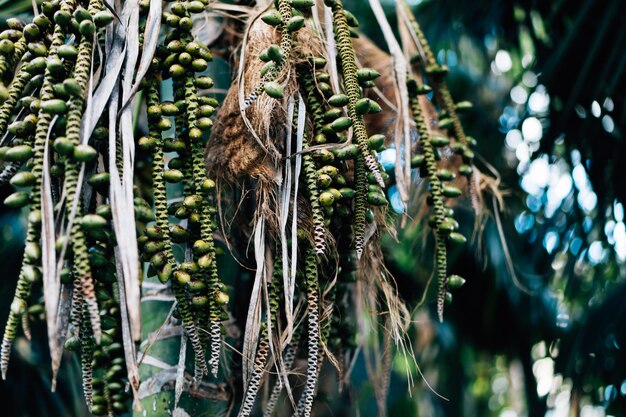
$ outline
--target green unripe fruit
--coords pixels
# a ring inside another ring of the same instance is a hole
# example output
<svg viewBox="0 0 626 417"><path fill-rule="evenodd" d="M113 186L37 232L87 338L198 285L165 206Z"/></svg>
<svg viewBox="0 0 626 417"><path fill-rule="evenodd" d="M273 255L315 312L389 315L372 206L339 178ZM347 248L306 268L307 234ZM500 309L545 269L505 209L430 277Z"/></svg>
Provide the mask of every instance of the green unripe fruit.
<svg viewBox="0 0 626 417"><path fill-rule="evenodd" d="M208 297L204 295L199 295L197 296L193 296L191 300L191 304L193 308L198 309L199 309L208 305L209 301Z"/></svg>
<svg viewBox="0 0 626 417"><path fill-rule="evenodd" d="M346 160L355 158L359 154L359 150L357 145L355 144L351 144L341 148L340 148L334 151L334 155L340 160Z"/></svg>
<svg viewBox="0 0 626 417"><path fill-rule="evenodd" d="M448 238L451 243L458 244L464 244L467 242L467 238L461 234L456 232L452 232L448 237Z"/></svg>
<svg viewBox="0 0 626 417"><path fill-rule="evenodd" d="M183 180L184 178L184 174L180 171L175 169L171 169L165 172L164 171L163 177L166 182L171 183L177 183Z"/></svg>
<svg viewBox="0 0 626 417"><path fill-rule="evenodd" d="M69 351L77 351L80 349L81 343L79 338L77 337L72 336L67 339L66 340L64 344L64 348Z"/></svg>
<svg viewBox="0 0 626 417"><path fill-rule="evenodd" d="M343 12L346 18L346 20L349 26L355 28L359 26L359 23L357 19L352 13L347 10L344 9Z"/></svg>
<svg viewBox="0 0 626 417"><path fill-rule="evenodd" d="M341 198L346 199L351 199L355 197L356 195L356 193L354 189L346 187L345 187L338 190L340 194Z"/></svg>
<svg viewBox="0 0 626 417"><path fill-rule="evenodd" d="M106 172L100 172L102 173L93 174L88 180L88 184L92 186L93 187L99 187L108 186L110 181L110 174Z"/></svg>
<svg viewBox="0 0 626 417"><path fill-rule="evenodd" d="M221 291L217 291L215 295L215 299L218 304L220 305L224 305L228 304L229 300L229 295L225 292Z"/></svg>
<svg viewBox="0 0 626 417"><path fill-rule="evenodd" d="M96 13L93 18L94 23L99 27L103 27L109 24L113 21L114 17L112 13L107 10L103 10Z"/></svg>
<svg viewBox="0 0 626 417"><path fill-rule="evenodd" d="M112 219L112 214L110 205L106 204L102 204L97 207L95 212L99 215L108 220Z"/></svg>
<svg viewBox="0 0 626 417"><path fill-rule="evenodd" d="M214 181L214 180L208 178L204 180L202 184L202 191L206 193L213 191L215 189L216 185Z"/></svg>
<svg viewBox="0 0 626 417"><path fill-rule="evenodd" d="M36 41L40 38L41 34L41 30L40 29L36 24L32 23L30 23L25 26L23 30L23 35L26 41L28 42L32 42Z"/></svg>
<svg viewBox="0 0 626 417"><path fill-rule="evenodd" d="M449 138L442 136L432 136L429 141L432 146L437 147L443 147L447 146L450 142Z"/></svg>
<svg viewBox="0 0 626 417"><path fill-rule="evenodd" d="M347 129L351 126L352 122L350 118L350 117L345 116L337 119L330 124L330 128L335 132L339 132L343 131Z"/></svg>
<svg viewBox="0 0 626 417"><path fill-rule="evenodd" d="M304 25L305 21L304 17L300 16L293 16L288 21L286 26L288 31L293 32L300 30Z"/></svg>
<svg viewBox="0 0 626 417"><path fill-rule="evenodd" d="M368 139L367 144L369 149L372 150L378 151L379 150L384 146L385 136L381 134L375 134L377 135L373 135Z"/></svg>
<svg viewBox="0 0 626 417"><path fill-rule="evenodd" d="M277 26L281 24L282 22L282 18L279 12L275 10L271 10L264 14L261 18L266 24L273 26Z"/></svg>
<svg viewBox="0 0 626 417"><path fill-rule="evenodd" d="M41 101L40 107L43 112L51 114L58 115L66 113L67 109L67 105L65 101L58 99L52 99L48 100Z"/></svg>
<svg viewBox="0 0 626 417"><path fill-rule="evenodd" d="M85 20L87 20L91 21L92 18L90 13L87 10L80 6L78 6L73 13L73 16L79 23Z"/></svg>
<svg viewBox="0 0 626 417"><path fill-rule="evenodd" d="M360 68L362 69L358 69L356 74L359 81L360 82L372 81L381 75L380 74L379 72L373 69L369 68Z"/></svg>
<svg viewBox="0 0 626 417"><path fill-rule="evenodd" d="M452 303L453 299L453 297L451 293L450 292L446 292L445 295L445 302L448 306L449 305Z"/></svg>
<svg viewBox="0 0 626 417"><path fill-rule="evenodd" d="M206 285L203 281L197 280L195 281L190 281L187 285L187 289L191 292L197 293L206 289Z"/></svg>
<svg viewBox="0 0 626 417"><path fill-rule="evenodd" d="M172 102L164 102L159 105L160 109L159 112L159 116L175 116L181 113L180 112L180 111L176 105ZM156 113L156 110L153 109L153 113ZM149 116L150 115L150 111L148 111ZM154 106L149 106L152 107Z"/></svg>
<svg viewBox="0 0 626 417"><path fill-rule="evenodd" d="M37 244L33 242L26 243L24 255L29 259L28 260L34 263L38 261L41 257L41 250L38 244Z"/></svg>
<svg viewBox="0 0 626 417"><path fill-rule="evenodd" d="M450 233L454 232L457 228L458 224L454 219L450 218L445 218L441 223L439 226L438 231L445 233Z"/></svg>
<svg viewBox="0 0 626 417"><path fill-rule="evenodd" d="M207 76L196 77L195 82L197 87L203 89L208 89L213 87L214 85L214 81L211 77Z"/></svg>
<svg viewBox="0 0 626 417"><path fill-rule="evenodd" d="M347 105L349 101L349 99L347 95L343 94L335 94L328 99L328 102L331 106L336 107L342 107Z"/></svg>
<svg viewBox="0 0 626 417"><path fill-rule="evenodd" d="M37 226L41 224L41 211L39 210L33 210L29 213L28 217L28 221L33 224Z"/></svg>
<svg viewBox="0 0 626 417"><path fill-rule="evenodd" d="M325 174L331 177L331 178L335 178L338 174L338 169L334 166L330 165L326 165L324 166L318 170L318 174Z"/></svg>
<svg viewBox="0 0 626 417"><path fill-rule="evenodd" d="M282 62L285 57L284 51L281 49L279 45L273 44L266 49L266 51L267 57L272 61L279 63Z"/></svg>
<svg viewBox="0 0 626 417"><path fill-rule="evenodd" d="M96 29L96 27L93 21L89 20L84 20L80 23L79 27L79 31L82 36L86 38L90 38L94 36Z"/></svg>
<svg viewBox="0 0 626 417"><path fill-rule="evenodd" d="M276 66L276 63L273 61L268 61L270 62L266 62L261 69L260 74L261 77L263 77L271 70Z"/></svg>
<svg viewBox="0 0 626 417"><path fill-rule="evenodd" d="M58 56L64 59L70 60L74 60L76 59L78 55L78 51L76 47L72 45L66 44L60 46L57 50L57 52Z"/></svg>
<svg viewBox="0 0 626 417"><path fill-rule="evenodd" d="M17 145L8 149L5 154L4 157L5 160L13 162L25 162L30 159L33 155L33 148L29 145Z"/></svg>
<svg viewBox="0 0 626 417"><path fill-rule="evenodd" d="M448 129L452 127L453 127L454 123L453 119L449 118L444 118L440 120L439 119L438 126L441 129Z"/></svg>
<svg viewBox="0 0 626 417"><path fill-rule="evenodd" d="M378 206L382 206L387 205L387 200L384 194L380 191L375 191L373 192L368 192L367 195L367 202L370 204Z"/></svg>
<svg viewBox="0 0 626 417"><path fill-rule="evenodd" d="M75 160L79 162L89 162L95 159L97 155L96 149L89 145L82 144L75 147L73 154Z"/></svg>
<svg viewBox="0 0 626 417"><path fill-rule="evenodd" d="M448 71L448 67L444 65L434 64L426 67L425 70L426 74L430 76L438 77L438 78L442 77L446 75Z"/></svg>
<svg viewBox="0 0 626 417"><path fill-rule="evenodd" d="M3 55L8 55L12 54L15 48L14 47L14 43L11 41L7 39L4 39L0 40L0 53L5 54Z"/></svg>
<svg viewBox="0 0 626 417"><path fill-rule="evenodd" d="M464 164L460 166L459 167L459 173L464 176L468 177L472 175L473 169L471 165Z"/></svg>
<svg viewBox="0 0 626 417"><path fill-rule="evenodd" d="M453 180L456 176L453 172L447 169L443 168L437 170L436 175L441 181L448 181Z"/></svg>
<svg viewBox="0 0 626 417"><path fill-rule="evenodd" d="M472 102L468 101L462 101L455 104L455 109L458 111L464 111L469 110L473 108L473 106Z"/></svg>
<svg viewBox="0 0 626 417"><path fill-rule="evenodd" d="M271 98L279 99L283 98L284 93L283 86L277 83L278 82L270 81L272 82L267 82L264 87L264 90L268 96L273 97Z"/></svg>
<svg viewBox="0 0 626 417"><path fill-rule="evenodd" d="M320 161L323 163L330 163L334 161L334 154L326 149L316 149L315 151L311 152L312 157L316 160Z"/></svg>
<svg viewBox="0 0 626 417"><path fill-rule="evenodd" d="M474 152L470 149L466 149L463 153L463 154L462 158L464 162L468 163L468 164L472 162L475 156Z"/></svg>
<svg viewBox="0 0 626 417"><path fill-rule="evenodd" d="M324 113L324 120L330 122L335 120L343 115L343 110L340 108L332 108Z"/></svg>
<svg viewBox="0 0 626 417"><path fill-rule="evenodd" d="M446 197L450 198L454 198L459 197L462 193L460 189L456 187L452 186L444 186L442 190L442 194Z"/></svg>
<svg viewBox="0 0 626 417"><path fill-rule="evenodd" d="M86 230L90 231L97 230L101 230L107 226L107 220L103 217L99 215L95 214L88 214L83 217L81 223L82 227Z"/></svg>
<svg viewBox="0 0 626 417"><path fill-rule="evenodd" d="M208 67L208 61L202 58L197 58L192 61L191 64L192 69L196 72L201 72L205 71Z"/></svg>
<svg viewBox="0 0 626 417"><path fill-rule="evenodd" d="M424 155L419 154L412 156L410 163L411 168L417 168L423 165L424 161Z"/></svg>
<svg viewBox="0 0 626 417"><path fill-rule="evenodd" d="M192 250L195 254L199 255L203 255L207 253L211 250L212 245L209 243L201 239L198 239L193 243Z"/></svg>
<svg viewBox="0 0 626 417"><path fill-rule="evenodd" d="M191 30L193 26L193 22L191 18L184 16L186 17L182 17L179 22L179 28L185 31L189 31Z"/></svg>
<svg viewBox="0 0 626 417"><path fill-rule="evenodd" d="M25 187L32 186L36 181L36 176L29 171L23 171L18 173L13 176L10 181L11 185L18 187Z"/></svg>
<svg viewBox="0 0 626 417"><path fill-rule="evenodd" d="M74 96L81 96L83 93L83 91L79 84L77 80L73 78L68 78L63 81L63 86L65 90L69 95Z"/></svg>
<svg viewBox="0 0 626 417"><path fill-rule="evenodd" d="M157 274L157 278L158 278L160 282L164 283L168 281L173 272L173 267L171 264L167 263L163 267Z"/></svg>
<svg viewBox="0 0 626 417"><path fill-rule="evenodd" d="M29 62L24 66L24 70L30 74L37 74L41 73L45 70L46 66L46 62L45 58L41 57L36 57Z"/></svg>
<svg viewBox="0 0 626 417"><path fill-rule="evenodd" d="M197 209L200 205L202 201L202 198L198 195L191 195L186 197L183 201L183 205L188 208L193 210Z"/></svg>
<svg viewBox="0 0 626 417"><path fill-rule="evenodd" d="M447 282L448 288L452 289L456 289L460 288L465 284L466 280L458 275L451 275L447 278Z"/></svg>
<svg viewBox="0 0 626 417"><path fill-rule="evenodd" d="M34 283L40 281L41 277L41 274L38 268L35 267L30 265L27 265L22 268L22 273L25 279L29 282Z"/></svg>
<svg viewBox="0 0 626 417"><path fill-rule="evenodd" d="M308 9L314 6L315 2L314 0L291 0L291 5L294 9L299 10L303 10Z"/></svg>
<svg viewBox="0 0 626 417"><path fill-rule="evenodd" d="M362 115L366 114L370 111L371 107L372 100L368 98L361 98L356 102L355 106L355 110L358 115Z"/></svg>
<svg viewBox="0 0 626 417"><path fill-rule="evenodd" d="M138 146L141 150L146 151L151 151L155 148L156 144L156 140L154 138L147 136L145 136L140 138L138 142Z"/></svg>
<svg viewBox="0 0 626 417"><path fill-rule="evenodd" d="M319 197L320 202L323 206L328 207L332 205L335 201L335 197L332 192L326 191L322 193L321 193Z"/></svg>
<svg viewBox="0 0 626 417"><path fill-rule="evenodd" d="M317 187L323 189L329 187L332 183L332 178L328 175L324 174L320 174L317 178Z"/></svg>
<svg viewBox="0 0 626 417"><path fill-rule="evenodd" d="M187 273L183 271L179 270L175 272L174 273L174 278L178 284L183 285L187 284L191 279L191 276Z"/></svg>
<svg viewBox="0 0 626 417"><path fill-rule="evenodd" d="M174 78L179 78L185 75L186 70L185 69L182 65L178 64L174 64L169 67L169 71L170 75Z"/></svg>
<svg viewBox="0 0 626 417"><path fill-rule="evenodd" d="M21 316L26 310L27 306L25 301L20 299L16 299L11 303L10 308L11 312L16 315Z"/></svg>

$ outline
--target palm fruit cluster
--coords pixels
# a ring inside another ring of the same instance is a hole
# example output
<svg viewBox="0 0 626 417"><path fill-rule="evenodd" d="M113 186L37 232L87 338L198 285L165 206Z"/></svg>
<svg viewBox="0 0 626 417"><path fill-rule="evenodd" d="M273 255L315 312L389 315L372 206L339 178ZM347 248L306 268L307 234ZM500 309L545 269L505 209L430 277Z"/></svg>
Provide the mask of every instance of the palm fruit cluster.
<svg viewBox="0 0 626 417"><path fill-rule="evenodd" d="M54 254L60 268L55 274L62 286L71 290L70 326L65 346L80 353L83 372L83 387L89 408L95 415L120 414L129 408L129 396L125 389L125 360L121 349L120 312L117 298L115 267L110 261L115 243L110 225L111 213L106 201L108 193L108 173L98 157L106 152L103 141L108 135L107 129L99 125L90 137L81 137L81 124L85 110L88 85L93 67L101 64L95 50L106 28L115 18L99 0L86 2L54 0L43 2L40 13L28 25L16 19L8 20L9 29L2 33L0 67L5 93L0 110L2 180L10 182L17 190L4 201L9 208L28 208L27 236L23 262L2 343L1 361L3 378L6 374L12 345L20 321L27 328L26 312L43 311L34 300L41 293L44 261ZM53 224L48 223L55 217L59 220Z"/></svg>
<svg viewBox="0 0 626 417"><path fill-rule="evenodd" d="M437 284L437 310L439 319L443 320L444 305L452 301L451 290L461 287L466 282L462 277L455 275L448 275L447 261L448 245L466 243L466 237L459 233L459 224L454 218L454 212L447 201L460 197L463 193L459 187L451 183L460 175L467 178L467 187L471 197L476 196L475 183L471 178L474 171L473 166L475 139L465 135L458 113L471 108L471 103L466 101L455 104L445 81L448 70L447 66L438 63L420 27L408 8L406 8L410 21L423 55L416 55L413 61L421 76L421 82L414 78L408 80L411 110L420 139L421 152L414 154L411 159L411 167L420 169L420 173L429 180L429 196L427 201L433 208L432 213L428 219L435 236ZM419 102L419 96L432 93L440 111L436 127L439 131L449 133L441 136L433 132ZM441 161L448 151L453 154L452 162L444 165Z"/></svg>
<svg viewBox="0 0 626 417"><path fill-rule="evenodd" d="M210 370L213 376L217 375L220 356L222 329L221 322L227 315L224 309L229 300L227 289L218 276L216 258L217 254L213 234L216 229L215 182L206 175L204 156L207 132L213 124L211 118L218 104L217 100L201 93L213 86L213 80L205 74L212 56L207 46L194 38L191 30L193 26L192 15L204 11L204 3L197 1L171 3L163 15L169 30L162 44L158 48L145 84L149 134L139 139L139 147L152 156L152 185L155 216L155 223L147 226L139 240L143 260L149 263L148 276L157 276L162 283L170 282L177 301L176 316L181 319L193 347L195 359L195 377L198 381ZM170 79L175 93L171 100L162 100L159 90L160 81ZM181 197L175 201L168 201L167 189L181 191ZM174 246L180 246L182 256L176 256ZM208 336L198 329L208 329Z"/></svg>
<svg viewBox="0 0 626 417"><path fill-rule="evenodd" d="M298 229L301 256L298 260L299 295L307 305L305 322L293 333L291 342L283 353L283 362L288 372L301 354L306 360L306 382L294 409L297 415L310 416L318 386L318 378L325 355L322 345L332 348L332 353L343 362L354 348L355 323L347 317L354 313L353 286L357 276L357 261L365 249L366 223L375 223L375 211L384 216L388 203L384 188L391 180L376 160L377 152L384 149L385 136L379 134L367 135L363 117L382 111L379 104L366 96L366 90L375 86L374 80L380 75L371 68L358 68L351 38L356 35L357 19L338 2L331 2L336 41L339 49L338 61L341 73L340 91L333 90L328 63L323 56L297 56L296 77L311 125L302 138L302 170L299 187L304 190L310 219L311 230ZM284 87L270 80L275 76L271 70L280 66L282 57L291 54L284 46L296 49L294 33L306 26L313 1L298 1L278 0L271 9L261 16L262 21L280 30L281 45L270 45L258 58L266 62L261 75L265 93L279 100L283 99ZM250 415L262 380L256 372L245 388L240 416ZM267 368L266 328L262 325L255 361L255 370ZM271 416L285 383L277 376L264 412ZM251 105L261 90L255 91L244 104L244 108ZM296 131L298 114L295 110L292 131ZM272 291L272 298L285 301ZM274 311L268 311L275 326ZM354 137L348 143L350 128ZM336 252L335 247L341 247L341 254ZM274 253L281 253L277 244Z"/></svg>
<svg viewBox="0 0 626 417"><path fill-rule="evenodd" d="M294 409L296 415L310 417L318 388L318 378L325 358L342 374L357 352L356 321L362 307L355 297L360 286L375 294L375 304L389 295L382 290L389 282L378 240L391 218L387 191L394 181L377 160L390 138L367 130L365 123L383 110L371 92L380 74L374 69L358 66L352 38L358 36L358 20L337 0L324 0L325 9L312 0L277 0L260 18L279 39L265 48L258 58L263 64L258 82L240 106L245 113L264 94L283 103L303 102L284 123L303 135L289 137L289 149L302 149L280 160L290 170L302 164L294 188L303 194L285 203L301 217L291 219L292 239L266 239L273 262L272 275L266 279L256 341L248 361L252 364L241 398L240 417L252 415L264 383L272 381L263 413L272 416L288 381L284 379L303 358L306 363L304 384ZM94 415L119 415L129 410L133 383L127 376L128 340L124 338L125 309L124 278L116 261L120 247L116 239L113 175L127 169L122 152L111 153L112 144L122 147L125 135L108 127L117 125L109 113L90 121L96 128L84 130L93 73L106 64L107 37L116 18L100 0L53 0L42 3L42 12L28 24L11 18L0 40L0 182L8 182L17 190L4 201L9 208L29 210L23 263L2 344L1 371L6 376L11 347L20 323L28 336L30 320L44 318L42 283L50 275L59 279L62 292L69 294L69 326L59 329L65 349L79 352L87 406ZM133 103L145 126L138 127L133 208L138 228L137 242L145 278L154 277L171 288L177 304L173 316L181 322L193 353L194 384L218 375L230 292L218 272L217 258L221 253L213 238L217 231L218 178L208 178L204 157L212 151L211 126L220 102L207 94L214 84L208 73L213 54L194 33L194 18L206 11L209 0L165 1L156 49L147 66L130 69L142 74ZM447 255L449 245L465 242L451 208L453 199L463 194L456 176L467 176L470 195L476 192L472 187L474 140L464 133L457 113L469 107L468 102L454 103L444 80L446 69L437 62L414 18L411 24L422 52L412 69L422 76L408 79L409 104L419 138L410 162L428 182L429 223L434 232L438 283L437 309L440 317L451 290L464 284L463 278L448 274ZM308 50L298 43L298 30L313 30L312 7L328 12L337 53L337 72L326 57L301 52ZM142 52L154 3L139 1L139 45ZM420 99L433 92L439 111L437 126L425 115ZM288 315L286 275L295 279L295 302L304 307ZM50 254L54 253L58 270L49 271ZM297 91L284 86L295 76Z"/></svg>

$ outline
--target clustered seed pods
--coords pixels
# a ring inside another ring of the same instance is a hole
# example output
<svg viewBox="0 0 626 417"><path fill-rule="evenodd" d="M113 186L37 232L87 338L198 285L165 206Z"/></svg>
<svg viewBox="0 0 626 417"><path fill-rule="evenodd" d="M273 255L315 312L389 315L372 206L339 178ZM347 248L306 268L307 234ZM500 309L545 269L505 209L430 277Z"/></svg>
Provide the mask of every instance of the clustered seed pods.
<svg viewBox="0 0 626 417"><path fill-rule="evenodd" d="M183 322L195 354L195 377L198 381L210 370L213 376L217 376L222 340L221 322L225 317L224 309L229 300L227 289L218 276L216 257L218 253L213 237L216 226L214 219L216 212L214 202L215 182L207 177L204 163L205 133L212 126L211 118L218 104L215 99L199 95L199 91L212 87L213 81L203 74L212 58L206 45L192 38L191 16L204 10L203 2L186 2L173 2L169 10L164 13L165 22L171 29L165 40L165 45L158 48L149 77L147 91L147 113L150 135L139 139L139 147L151 154L155 216L155 224L148 226L140 239L144 260L150 262L149 276L156 275L161 282L170 282L177 300L177 315ZM158 80L172 78L175 93L172 101L160 101L158 89ZM183 196L181 200L168 204L165 184L182 188ZM185 259L176 259L172 245L182 245L187 248ZM169 160L166 171L165 154L170 152L178 155ZM209 335L200 334L199 328L208 328ZM174 137L165 137L171 128L174 132ZM179 221L171 224L169 216L175 217ZM208 368L205 352L210 349Z"/></svg>
<svg viewBox="0 0 626 417"><path fill-rule="evenodd" d="M49 297L42 297L42 283L60 282L64 305L57 311L70 311L59 330L65 349L80 354L83 390L88 408L95 415L119 415L128 411L136 382L126 361L134 353L127 286L138 259L144 264L141 279L158 280L175 295L174 321L179 321L193 352L194 382L198 387L207 374L218 378L227 319L239 320L227 310L231 295L219 272L217 259L223 252L215 240L222 176L214 170L208 175L204 157L220 145L212 122L220 102L206 93L215 85L208 72L213 55L193 26L209 5L209 0L174 0L164 3L160 28L150 35L151 13L162 5L144 0L129 5L129 13L112 13L102 0L46 0L30 24L11 18L0 36L0 185L8 183L16 190L3 201L8 208L29 210L22 266L1 347L0 365L4 378L19 325L30 338L30 321L47 318ZM244 112L262 93L287 105L271 107L277 127L267 133L282 158L267 158L277 176L261 186L259 178L243 178L242 183L258 191L253 220L241 227L248 233L251 225L263 228L254 230L255 255L265 251L255 278L257 306L249 321L258 333L245 336L246 378L239 417L251 416L264 381L274 381L264 413L271 416L298 357L306 360L306 377L294 414L310 417L324 359L328 356L341 374L358 350L355 317L372 305L404 311L399 295L390 290L379 239L392 217L386 189L395 181L377 160L385 148L385 135L367 133L365 121L383 110L370 93L380 74L374 69L357 65L355 43L359 21L337 0L325 0L337 53L337 72L320 51L328 50L310 17L315 0L277 0L261 17L263 27L274 35L257 58L263 62L259 81L240 105ZM415 68L429 84L409 78L410 107L419 138L409 162L428 182L429 223L434 232L438 283L437 307L440 319L451 290L464 285L464 278L448 274L447 255L451 245L465 243L450 203L464 193L456 186L457 175L471 177L474 140L464 134L457 113L472 106L466 102L454 103L444 81L445 68L437 63L414 19L413 29L425 55ZM100 81L114 71L107 55L118 46L122 25L134 23L139 30L139 48L122 60L121 82L116 84L102 114L92 109L89 101ZM138 255L126 264L120 253L126 247L121 230L131 225L137 228ZM425 118L420 99L432 92L440 108L436 126ZM133 105L137 127L121 123ZM313 47L298 43L310 30ZM233 148L248 139L245 132L234 140ZM391 314L380 310L373 319Z"/></svg>
<svg viewBox="0 0 626 417"><path fill-rule="evenodd" d="M72 290L68 348L80 347L84 390L89 407L95 415L123 413L128 407L128 396L122 388L125 384L124 371L109 375L111 362L97 359L97 355L112 360L114 369L125 369L123 355L113 352L112 345L122 343L119 328L119 307L113 307L111 296L101 297L105 292L112 293L115 280L114 267L109 261L115 243L111 236L110 213L106 208L108 174L97 170L102 169L97 160L102 140L108 135L105 128L96 128L90 138L81 137L81 125L86 106L85 95L92 72L95 43L100 41L96 38L114 18L100 0L93 0L84 3L71 0L43 2L41 12L28 25L13 19L1 45L0 70L6 79L8 74L14 75L7 89L7 94L0 108L0 132L4 137L0 154L4 164L3 173L18 190L4 201L9 208L20 208L30 204L24 258L15 296L2 343L2 372L5 377L12 346L20 316L25 329L35 303L27 309L31 293L40 291L42 271L42 245L52 246L63 267L59 276L61 283ZM62 221L55 232L56 242L50 242L51 236L41 234L44 212ZM109 392L106 404L97 395L103 388ZM94 372L107 374L99 379L94 379ZM86 185L80 182L84 175Z"/></svg>
<svg viewBox="0 0 626 417"><path fill-rule="evenodd" d="M428 222L435 232L436 264L438 280L437 307L439 319L443 320L444 303L452 301L452 296L449 290L462 286L465 280L455 275L447 276L447 245L464 244L466 240L465 236L458 232L459 224L453 217L453 209L445 205L445 200L457 198L462 195L462 190L449 182L456 180L457 174L467 177L469 181L469 191L473 204L476 197L475 183L469 179L472 175L474 153L471 148L476 145L475 140L465 135L457 112L471 108L471 103L467 102L454 103L444 78L448 71L447 66L438 64L426 39L417 22L406 5L404 5L423 56L417 56L416 62L419 66L423 78L432 84L419 83L416 79L409 79L408 84L412 112L420 138L420 143L423 153L413 155L411 162L412 168L419 168L429 181L429 201L434 208ZM440 108L439 119L436 127L440 131L452 131L451 137L432 134L421 108L418 96L433 93ZM446 167L439 163L443 149L450 149L460 162Z"/></svg>

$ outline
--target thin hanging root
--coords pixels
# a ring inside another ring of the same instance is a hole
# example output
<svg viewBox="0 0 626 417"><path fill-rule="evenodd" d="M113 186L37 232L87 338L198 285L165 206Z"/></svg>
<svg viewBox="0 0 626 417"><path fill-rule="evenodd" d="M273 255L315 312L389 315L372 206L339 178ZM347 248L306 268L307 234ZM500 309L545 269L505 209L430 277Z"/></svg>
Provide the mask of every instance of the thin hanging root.
<svg viewBox="0 0 626 417"><path fill-rule="evenodd" d="M283 388L284 384L281 376L279 375L267 403L263 413L263 417L270 417L272 416ZM296 356L297 348L299 341L299 332L297 332L292 341L286 349L283 355L283 363L288 373L292 368Z"/></svg>
<svg viewBox="0 0 626 417"><path fill-rule="evenodd" d="M270 348L269 343L267 327L263 325L261 332L261 334L254 363L254 368L245 392L245 396L242 402L241 408L237 417L246 417L251 414L262 380L265 374L265 369Z"/></svg>
<svg viewBox="0 0 626 417"><path fill-rule="evenodd" d="M363 160L360 156L355 159L355 187L354 220L355 251L358 259L360 259L364 250L365 240L366 207L367 197L367 177L366 168Z"/></svg>
<svg viewBox="0 0 626 417"><path fill-rule="evenodd" d="M315 251L317 255L321 255L327 250L326 233L326 228L324 224L324 215L321 208L319 200L319 193L317 183L317 171L315 163L309 152L304 152L302 158L303 170L309 195L309 200L314 228L314 239ZM315 129L317 130L321 124L321 114L322 110L321 105L315 96L315 84L310 72L307 70L301 72L306 93L307 104L314 116L315 122ZM304 151L310 146L305 136L302 145ZM297 114L294 114L294 120L297 120Z"/></svg>
<svg viewBox="0 0 626 417"><path fill-rule="evenodd" d="M415 96L410 99L413 115L423 148L426 170L430 186L430 193L434 204L435 220L435 228L437 274L438 280L437 305L438 319L443 322L447 274L447 254L445 240L441 227L445 217L445 208L442 193L442 184L440 180L437 176L437 167L435 153L436 151L431 142L430 134L422 113L418 98Z"/></svg>
<svg viewBox="0 0 626 417"><path fill-rule="evenodd" d="M311 413L317 383L319 376L319 368L318 357L320 346L319 299L318 273L317 268L318 260L313 250L309 248L305 261L305 267L307 294L308 315L307 344L307 375L306 384L296 410L295 416L304 417L309 417Z"/></svg>
<svg viewBox="0 0 626 417"><path fill-rule="evenodd" d="M349 99L348 108L348 113L350 117L357 145L367 168L372 174L380 187L385 188L384 181L376 160L368 148L367 141L368 138L362 114L358 114L356 108L357 101L362 98L357 75L357 69L354 50L348 25L341 0L335 0L332 7L334 25L336 37L338 53L341 61L341 68L344 81L344 85L346 93Z"/></svg>
<svg viewBox="0 0 626 417"><path fill-rule="evenodd" d="M77 208L71 230L71 240L73 249L75 272L75 281L80 281L80 286L90 319L90 323L96 343L100 343L101 333L100 316L94 288L93 278L91 274L85 235L80 220L82 205L77 194L77 187L79 172L79 162L72 158L67 158L65 170L65 183L67 199L66 210L68 218L71 218L75 203ZM90 37L83 37L80 42L76 64L74 71L74 76L82 91L86 91L90 74L92 51L92 41ZM84 98L80 95L73 98L68 109L66 132L66 137L74 146L78 146L80 142L80 129L84 106Z"/></svg>
<svg viewBox="0 0 626 417"><path fill-rule="evenodd" d="M82 284L82 280L77 279L73 281L73 285L71 305L70 316L70 320L73 326L76 337L80 334L80 330L82 326L83 316L84 302Z"/></svg>
<svg viewBox="0 0 626 417"><path fill-rule="evenodd" d="M238 417L248 417L251 413L257 396L264 377L269 353L270 353L270 339L271 335L266 324L262 324L261 327L256 355L254 361L254 368L248 384L245 390L245 395ZM282 268L276 267L273 273L272 282L268 285L269 297L269 317L272 328L276 328L277 324L278 311L280 303L279 287L278 283L282 276ZM280 265L277 259L274 265Z"/></svg>
<svg viewBox="0 0 626 417"><path fill-rule="evenodd" d="M94 346L91 337L90 324L86 323L87 319L85 319L80 328L80 337L81 353L80 357L81 363L82 383L85 400L90 412L93 406L93 353Z"/></svg>

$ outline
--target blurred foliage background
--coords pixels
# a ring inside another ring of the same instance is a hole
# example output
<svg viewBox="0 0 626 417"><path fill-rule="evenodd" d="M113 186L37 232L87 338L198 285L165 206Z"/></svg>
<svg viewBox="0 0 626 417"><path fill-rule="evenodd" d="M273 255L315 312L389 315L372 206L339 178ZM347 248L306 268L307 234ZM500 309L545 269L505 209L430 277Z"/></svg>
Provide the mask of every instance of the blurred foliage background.
<svg viewBox="0 0 626 417"><path fill-rule="evenodd" d="M455 293L444 324L436 322L430 302L415 310L411 339L419 371L399 357L395 358L388 407L389 415L510 417L523 416L626 416L626 356L621 352L626 340L626 282L625 278L626 232L623 203L626 196L626 185L620 168L624 155L626 53L622 53L626 38L626 4L620 0L530 0L506 1L409 0L439 60L450 67L449 84L456 100L472 100L475 108L464 117L466 132L478 139L483 171L496 173L505 194L503 213L487 216L474 242L454 255L453 272L467 278L467 284ZM8 380L0 383L3 416L87 415L81 399L76 358L66 356L56 394L50 394L47 346L44 325L33 328L33 345L18 338ZM400 244L387 245L387 262L405 299L418 306L432 267L432 250L425 246L418 228L409 226L400 234ZM317 416L376 416L374 400L364 363L356 362L351 385L338 396L332 375L321 384ZM19 212L0 210L0 257L3 269L0 290L0 317L6 318L21 257L24 228ZM350 0L345 5L359 17L366 35L383 45L373 16L363 0ZM0 22L31 9L31 1L0 1ZM473 223L469 208L459 207L465 234L470 236ZM396 20L393 0L384 2L390 21ZM416 385L407 392L407 371L414 376ZM12 192L7 185L0 189L0 200ZM495 201L485 200L485 208L494 213Z"/></svg>

